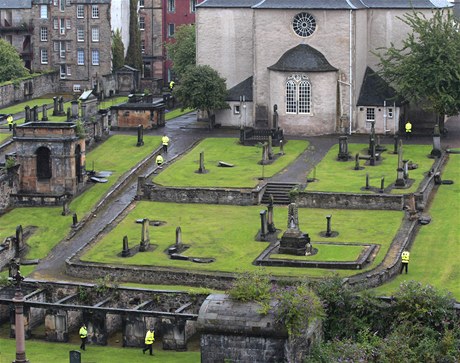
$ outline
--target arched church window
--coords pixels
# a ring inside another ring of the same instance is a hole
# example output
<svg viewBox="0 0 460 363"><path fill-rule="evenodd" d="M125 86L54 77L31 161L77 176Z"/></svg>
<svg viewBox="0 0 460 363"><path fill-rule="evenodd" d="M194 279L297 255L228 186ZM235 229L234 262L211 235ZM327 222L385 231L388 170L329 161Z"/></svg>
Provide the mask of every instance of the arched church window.
<svg viewBox="0 0 460 363"><path fill-rule="evenodd" d="M311 85L308 79L305 75L293 75L288 78L286 85L286 113L297 114L307 114L311 113Z"/></svg>
<svg viewBox="0 0 460 363"><path fill-rule="evenodd" d="M46 147L39 147L36 152L36 170L37 178L40 179L50 179L52 175L51 162L51 154L50 150Z"/></svg>
<svg viewBox="0 0 460 363"><path fill-rule="evenodd" d="M311 14L303 12L294 16L294 18L292 24L293 29L296 34L302 37L307 37L313 34L316 29L316 20Z"/></svg>

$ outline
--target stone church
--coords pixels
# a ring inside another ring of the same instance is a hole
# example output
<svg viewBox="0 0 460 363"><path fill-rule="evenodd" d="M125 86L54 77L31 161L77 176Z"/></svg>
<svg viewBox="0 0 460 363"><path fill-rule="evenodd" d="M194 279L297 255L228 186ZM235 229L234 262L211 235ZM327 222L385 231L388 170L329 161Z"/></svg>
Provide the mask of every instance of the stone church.
<svg viewBox="0 0 460 363"><path fill-rule="evenodd" d="M207 0L197 6L196 20L197 42L197 64L207 64L219 72L226 80L229 93L227 99L231 109L216 112L216 123L223 126L273 128L275 112L278 125L289 134L302 135L313 135L337 133L368 133L374 123L376 133L393 134L407 118L407 110L395 96L394 90L390 87L375 73L378 69L378 59L372 52L381 47L389 47L392 43L398 46L411 30L401 19L407 13L415 11L430 17L434 12L452 6L447 0Z"/></svg>

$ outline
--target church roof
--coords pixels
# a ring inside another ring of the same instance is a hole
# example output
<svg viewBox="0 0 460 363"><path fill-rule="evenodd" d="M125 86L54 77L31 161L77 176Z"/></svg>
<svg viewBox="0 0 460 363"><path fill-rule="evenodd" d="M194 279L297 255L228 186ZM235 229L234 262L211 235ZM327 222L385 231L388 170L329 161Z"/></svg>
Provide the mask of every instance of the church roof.
<svg viewBox="0 0 460 363"><path fill-rule="evenodd" d="M282 1L278 0L207 0L196 6L202 8L243 8L266 9L296 9L303 10L324 9L329 10L352 9L380 8L389 9L393 8L404 9L424 9L452 7L452 4L447 0L326 0L286 0Z"/></svg>
<svg viewBox="0 0 460 363"><path fill-rule="evenodd" d="M307 44L300 44L295 47L290 49L282 55L278 62L268 68L271 70L280 71L316 72L320 72L337 71L337 69L330 64L322 53Z"/></svg>
<svg viewBox="0 0 460 363"><path fill-rule="evenodd" d="M245 97L245 101L252 102L253 100L253 77L251 76L228 90L227 94L226 101L240 101L240 97L244 96Z"/></svg>
<svg viewBox="0 0 460 363"><path fill-rule="evenodd" d="M397 95L395 90L385 81L376 73L369 67L367 67L366 70L361 88L359 97L357 102L357 106L374 106L383 105L384 101L393 103L394 102L397 106L401 105L401 99Z"/></svg>

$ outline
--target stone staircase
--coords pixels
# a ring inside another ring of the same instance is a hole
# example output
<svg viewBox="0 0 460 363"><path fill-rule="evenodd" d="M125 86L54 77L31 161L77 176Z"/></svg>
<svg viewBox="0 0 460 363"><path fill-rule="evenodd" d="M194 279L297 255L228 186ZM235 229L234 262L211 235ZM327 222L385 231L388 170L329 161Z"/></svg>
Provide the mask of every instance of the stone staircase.
<svg viewBox="0 0 460 363"><path fill-rule="evenodd" d="M274 200L274 204L282 204L286 205L290 203L290 198L289 194L290 190L300 184L296 183L272 182L268 182L261 203L264 204L268 204L270 201L270 195L272 195Z"/></svg>

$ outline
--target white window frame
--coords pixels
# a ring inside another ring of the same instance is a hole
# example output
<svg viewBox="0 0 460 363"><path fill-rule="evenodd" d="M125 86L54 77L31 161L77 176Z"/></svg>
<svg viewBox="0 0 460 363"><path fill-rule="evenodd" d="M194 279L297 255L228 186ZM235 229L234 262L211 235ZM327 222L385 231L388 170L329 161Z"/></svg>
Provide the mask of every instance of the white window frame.
<svg viewBox="0 0 460 363"><path fill-rule="evenodd" d="M145 29L145 17L139 17L139 29L142 31L146 30Z"/></svg>
<svg viewBox="0 0 460 363"><path fill-rule="evenodd" d="M43 19L48 19L48 5L40 5L40 18Z"/></svg>
<svg viewBox="0 0 460 363"><path fill-rule="evenodd" d="M367 107L366 110L366 125L365 123L366 129L371 129L373 123L375 123L375 108L373 107Z"/></svg>
<svg viewBox="0 0 460 363"><path fill-rule="evenodd" d="M85 32L83 27L79 26L77 29L77 42L84 42L85 40Z"/></svg>
<svg viewBox="0 0 460 363"><path fill-rule="evenodd" d="M65 59L66 57L66 45L64 41L60 41L59 44L59 54L60 58L61 58Z"/></svg>
<svg viewBox="0 0 460 363"><path fill-rule="evenodd" d="M65 18L60 18L59 23L60 23L59 30L60 28L60 33L61 35L65 35L66 31L66 29Z"/></svg>
<svg viewBox="0 0 460 363"><path fill-rule="evenodd" d="M48 50L43 48L41 49L40 50L40 58L41 64L48 64L49 59L48 58Z"/></svg>
<svg viewBox="0 0 460 363"><path fill-rule="evenodd" d="M289 76L285 84L285 108L287 114L300 114L307 115L312 114L312 89L310 81L306 75L292 74L294 75Z"/></svg>
<svg viewBox="0 0 460 363"><path fill-rule="evenodd" d="M71 20L68 18L65 19L66 29L71 29Z"/></svg>
<svg viewBox="0 0 460 363"><path fill-rule="evenodd" d="M60 0L59 8L61 12L64 12L65 10L65 0Z"/></svg>
<svg viewBox="0 0 460 363"><path fill-rule="evenodd" d="M394 111L393 107L389 107L388 110L388 118L393 118L394 112Z"/></svg>
<svg viewBox="0 0 460 363"><path fill-rule="evenodd" d="M100 57L99 50L97 49L93 49L91 52L91 64L94 65L100 65Z"/></svg>
<svg viewBox="0 0 460 363"><path fill-rule="evenodd" d="M168 0L168 12L171 13L175 13L175 0Z"/></svg>
<svg viewBox="0 0 460 363"><path fill-rule="evenodd" d="M46 27L41 27L40 30L40 41L43 42L47 42L48 40L48 28Z"/></svg>
<svg viewBox="0 0 460 363"><path fill-rule="evenodd" d="M77 18L84 18L84 5L79 5L81 4L77 5Z"/></svg>
<svg viewBox="0 0 460 363"><path fill-rule="evenodd" d="M59 0L54 0L53 3L54 6L58 6Z"/></svg>
<svg viewBox="0 0 460 363"><path fill-rule="evenodd" d="M77 52L77 65L85 65L85 58L84 49L78 49Z"/></svg>
<svg viewBox="0 0 460 363"><path fill-rule="evenodd" d="M74 84L73 87L73 92L76 93L80 93L81 91L81 85L79 84Z"/></svg>
<svg viewBox="0 0 460 363"><path fill-rule="evenodd" d="M54 19L53 17L53 29L57 30L59 27L59 19L55 17Z"/></svg>
<svg viewBox="0 0 460 363"><path fill-rule="evenodd" d="M99 6L97 5L92 5L91 10L91 17L94 19L99 18L100 14L99 13Z"/></svg>
<svg viewBox="0 0 460 363"><path fill-rule="evenodd" d="M91 32L92 42L99 42L100 36L99 31L99 27L97 26L95 26L91 28Z"/></svg>
<svg viewBox="0 0 460 363"><path fill-rule="evenodd" d="M196 0L190 0L190 11L191 13L195 13L196 12L196 8L197 2Z"/></svg>
<svg viewBox="0 0 460 363"><path fill-rule="evenodd" d="M169 25L168 23L168 37L170 38L174 37L175 31L175 25L174 23L170 23Z"/></svg>
<svg viewBox="0 0 460 363"><path fill-rule="evenodd" d="M234 105L233 108L233 112L235 115L239 115L241 112L241 110L240 105Z"/></svg>
<svg viewBox="0 0 460 363"><path fill-rule="evenodd" d="M66 65L66 72L67 76L71 76L71 67L70 65Z"/></svg>
<svg viewBox="0 0 460 363"><path fill-rule="evenodd" d="M59 68L60 68L60 79L66 79L67 69L65 68L67 68L65 64L61 64Z"/></svg>
<svg viewBox="0 0 460 363"><path fill-rule="evenodd" d="M141 8L145 6L144 1L145 0L139 0L139 7L141 7Z"/></svg>

